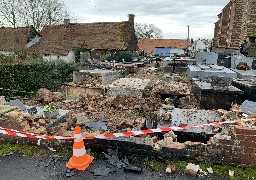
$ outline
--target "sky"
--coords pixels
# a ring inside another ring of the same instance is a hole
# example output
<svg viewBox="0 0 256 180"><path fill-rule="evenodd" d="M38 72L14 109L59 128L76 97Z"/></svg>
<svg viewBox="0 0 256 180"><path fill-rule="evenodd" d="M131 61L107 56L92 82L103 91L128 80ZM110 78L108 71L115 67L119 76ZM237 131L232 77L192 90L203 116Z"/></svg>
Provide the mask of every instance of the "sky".
<svg viewBox="0 0 256 180"><path fill-rule="evenodd" d="M111 22L128 21L128 14L135 14L135 23L140 23L155 24L163 33L163 38L172 39L186 39L188 36L188 24L190 27L190 38L196 39L201 38L212 39L214 32L214 23L218 20L217 16L230 0L63 0L67 8L79 23L104 22Z"/></svg>

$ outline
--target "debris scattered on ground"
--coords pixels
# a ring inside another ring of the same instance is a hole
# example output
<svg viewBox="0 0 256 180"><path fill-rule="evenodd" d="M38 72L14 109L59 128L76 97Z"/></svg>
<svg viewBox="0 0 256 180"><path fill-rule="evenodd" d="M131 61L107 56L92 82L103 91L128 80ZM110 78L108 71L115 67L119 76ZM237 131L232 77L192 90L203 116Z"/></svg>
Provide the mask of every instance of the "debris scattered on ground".
<svg viewBox="0 0 256 180"><path fill-rule="evenodd" d="M176 171L176 166L172 165L167 165L166 169L166 173L171 173Z"/></svg>
<svg viewBox="0 0 256 180"><path fill-rule="evenodd" d="M187 167L186 165L185 173L190 175L194 177L196 177L198 173L201 169L199 166L200 165L196 165L192 163L188 163Z"/></svg>

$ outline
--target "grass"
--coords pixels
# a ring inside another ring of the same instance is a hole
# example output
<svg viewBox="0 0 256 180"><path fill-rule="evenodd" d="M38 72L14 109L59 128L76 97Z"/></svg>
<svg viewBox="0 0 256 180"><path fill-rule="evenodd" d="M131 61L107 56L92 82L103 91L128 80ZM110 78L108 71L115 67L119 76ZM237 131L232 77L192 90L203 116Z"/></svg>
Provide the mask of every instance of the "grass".
<svg viewBox="0 0 256 180"><path fill-rule="evenodd" d="M12 152L16 152L26 155L32 155L39 151L39 148L35 146L27 145L11 144L1 144L0 147L0 155L8 154Z"/></svg>
<svg viewBox="0 0 256 180"><path fill-rule="evenodd" d="M231 180L242 180L240 179L252 180L256 179L256 168L248 168L250 167L244 168L239 168L232 165L220 165L214 164L200 163L198 164L203 171L207 172L207 168L212 168L213 170L213 175L219 176L223 176L227 177ZM184 172L185 169L188 163L189 162L183 161L176 162L168 161L164 161L160 162L156 160L147 160L138 158L134 158L136 159L133 159L134 163L141 165L145 168L151 169L152 170L161 172L165 172L167 164L168 165L174 165L176 168L178 172ZM234 171L235 173L233 177L229 177L229 175L229 171Z"/></svg>

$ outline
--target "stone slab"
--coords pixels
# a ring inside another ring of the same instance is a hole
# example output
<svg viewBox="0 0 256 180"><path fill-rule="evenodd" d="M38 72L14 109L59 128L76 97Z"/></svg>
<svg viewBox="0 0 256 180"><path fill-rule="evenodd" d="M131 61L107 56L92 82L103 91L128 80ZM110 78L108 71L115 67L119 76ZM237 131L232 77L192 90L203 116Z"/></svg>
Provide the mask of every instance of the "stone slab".
<svg viewBox="0 0 256 180"><path fill-rule="evenodd" d="M12 106L16 106L17 107L23 111L26 111L26 107L25 106L22 102L21 100L17 99L15 100L11 100L8 104Z"/></svg>
<svg viewBox="0 0 256 180"><path fill-rule="evenodd" d="M121 76L118 71L106 70L99 69L96 69L92 70L81 70L79 71L79 75L77 75L77 79L81 80L84 75L89 75L97 77L101 79L101 83L104 85L107 85L117 79L121 77Z"/></svg>
<svg viewBox="0 0 256 180"><path fill-rule="evenodd" d="M256 102L245 100L247 101L244 101L240 107L241 111L242 110L247 114L256 114Z"/></svg>
<svg viewBox="0 0 256 180"><path fill-rule="evenodd" d="M197 54L196 59L196 63L199 64L205 63L208 64L217 64L218 54L219 53L211 52L200 52L198 53Z"/></svg>
<svg viewBox="0 0 256 180"><path fill-rule="evenodd" d="M250 80L256 79L256 70L242 70L232 69L233 71L237 73L237 78L241 79Z"/></svg>
<svg viewBox="0 0 256 180"><path fill-rule="evenodd" d="M171 126L175 127L186 126L198 125L205 124L209 123L209 121L219 122L221 121L221 117L215 111L205 110L185 109L174 108L173 110L166 110L162 108L160 110L160 115L165 112L168 111L170 112L172 116L172 120L170 122L162 121L159 125L158 123L158 128L163 127ZM216 134L211 130L214 128L210 127L204 127L200 128L196 128L184 130L180 130L186 132L203 133L203 132L207 134Z"/></svg>
<svg viewBox="0 0 256 180"><path fill-rule="evenodd" d="M231 58L231 68L234 68L235 69L240 62L246 62L249 67L252 68L252 64L255 59L256 58L251 57L247 57L243 55L239 54L241 55L232 55Z"/></svg>
<svg viewBox="0 0 256 180"><path fill-rule="evenodd" d="M237 79L232 82L232 85L242 90L243 92L244 90L244 94L243 99L245 100L256 101L256 81L250 80L241 79Z"/></svg>
<svg viewBox="0 0 256 180"><path fill-rule="evenodd" d="M242 103L243 95L243 91L233 86L221 87L214 87L209 83L205 82L201 82L197 80L195 80L194 82L193 80L192 90L199 103L199 107L202 109L224 109L229 110L233 104L238 103L236 104L240 104Z"/></svg>
<svg viewBox="0 0 256 180"><path fill-rule="evenodd" d="M209 77L219 76L224 77L228 77L232 79L237 78L237 73L229 69L222 66L218 66L216 65L209 67L203 65L197 66L192 66L189 65L187 69L187 75L189 79L195 78L199 78L199 79L203 80Z"/></svg>
<svg viewBox="0 0 256 180"><path fill-rule="evenodd" d="M143 95L144 90L148 87L149 87L151 81L148 79L129 78L122 78L115 81L108 87L107 94L110 96L114 96L114 97L119 95L126 96L142 97Z"/></svg>

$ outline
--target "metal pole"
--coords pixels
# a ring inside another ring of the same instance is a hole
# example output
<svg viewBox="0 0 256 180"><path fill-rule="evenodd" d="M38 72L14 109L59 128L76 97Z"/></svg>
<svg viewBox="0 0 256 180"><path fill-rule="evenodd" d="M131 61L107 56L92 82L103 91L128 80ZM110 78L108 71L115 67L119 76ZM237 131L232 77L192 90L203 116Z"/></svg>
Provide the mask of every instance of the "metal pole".
<svg viewBox="0 0 256 180"><path fill-rule="evenodd" d="M189 45L190 31L190 25L186 26L188 27L188 33L187 46L187 55L190 55L188 54L189 52Z"/></svg>

